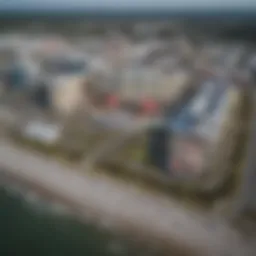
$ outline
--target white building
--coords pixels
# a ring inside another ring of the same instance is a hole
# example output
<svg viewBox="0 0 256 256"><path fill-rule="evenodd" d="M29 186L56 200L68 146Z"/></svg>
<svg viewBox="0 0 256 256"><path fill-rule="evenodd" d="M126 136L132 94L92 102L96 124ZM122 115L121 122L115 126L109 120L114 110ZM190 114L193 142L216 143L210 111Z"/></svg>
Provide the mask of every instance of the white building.
<svg viewBox="0 0 256 256"><path fill-rule="evenodd" d="M37 82L35 86L35 90L42 87L47 89L47 103L52 110L58 114L63 115L68 115L79 109L86 101L85 89L87 77L87 64L83 57L78 57L75 55L69 55L65 56L59 56L50 58L46 58L40 65L40 74Z"/></svg>
<svg viewBox="0 0 256 256"><path fill-rule="evenodd" d="M50 145L56 143L60 138L62 131L63 127L59 125L55 124L46 123L41 121L38 121L34 120L36 121L31 121L27 123L25 127L23 127L22 134L24 137L33 140L38 141L42 143Z"/></svg>
<svg viewBox="0 0 256 256"><path fill-rule="evenodd" d="M62 75L64 76L57 77L51 80L51 105L54 110L59 114L64 115L68 115L74 112L86 104L85 90L84 89L86 79L82 76L68 76Z"/></svg>
<svg viewBox="0 0 256 256"><path fill-rule="evenodd" d="M163 73L159 70L151 67L145 68L140 67L139 69L133 68L123 71L121 78L121 83L118 91L120 96L124 100L139 101L146 98L151 98L161 102L167 101L171 100L177 96L178 91L183 90L184 86L186 86L190 78L189 74L186 70L180 69L174 69L172 73Z"/></svg>

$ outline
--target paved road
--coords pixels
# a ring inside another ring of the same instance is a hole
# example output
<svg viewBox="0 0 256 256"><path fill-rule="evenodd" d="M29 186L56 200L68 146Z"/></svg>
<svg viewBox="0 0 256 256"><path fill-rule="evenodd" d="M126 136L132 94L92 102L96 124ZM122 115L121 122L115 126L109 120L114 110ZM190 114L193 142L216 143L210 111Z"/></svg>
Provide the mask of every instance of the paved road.
<svg viewBox="0 0 256 256"><path fill-rule="evenodd" d="M255 156L256 148L256 108L254 108L254 111L252 115L253 117L252 122L250 128L250 139L248 145L247 151L248 153L246 161L246 165L244 168L241 179L241 187L238 194L238 198L233 207L234 217L236 217L240 215L243 211L249 209L256 210L255 188L256 180L256 160ZM256 97L255 95L254 98Z"/></svg>
<svg viewBox="0 0 256 256"><path fill-rule="evenodd" d="M200 215L199 213L186 210L178 204L164 198L146 193L124 184L120 184L113 180L100 177L81 174L72 170L58 162L36 153L28 152L20 148L17 148L6 141L2 139L0 142L0 165L5 168L13 175L27 179L46 188L56 194L61 195L83 206L83 210L86 214L86 209L91 208L102 214L105 218L109 218L110 223L115 222L125 223L138 229L138 233L142 230L152 231L156 236L172 239L174 238L183 241L189 246L199 248L203 251L202 255L209 255L217 256L226 255L239 256L243 255L248 256L256 254L248 251L248 244L233 230L219 221L211 222L207 216Z"/></svg>

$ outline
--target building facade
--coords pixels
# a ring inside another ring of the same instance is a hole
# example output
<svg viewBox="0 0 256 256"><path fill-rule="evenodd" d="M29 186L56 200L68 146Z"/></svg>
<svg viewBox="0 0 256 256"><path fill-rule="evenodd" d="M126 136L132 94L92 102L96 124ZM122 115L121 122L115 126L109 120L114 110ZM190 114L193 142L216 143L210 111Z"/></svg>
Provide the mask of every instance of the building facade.
<svg viewBox="0 0 256 256"><path fill-rule="evenodd" d="M219 138L224 126L230 104L230 90L232 90L227 81L223 81L216 79L211 79L204 82L198 89L195 95L193 95L186 103L179 107L175 114L166 117L165 124L161 129L163 134L165 133L165 139L161 141L161 151L164 152L165 157L163 157L165 166L164 171L172 176L179 177L196 177L202 175L205 171L209 161L213 155L211 155L219 144ZM155 156L151 152L152 160ZM151 160L153 163L157 164L157 161ZM150 141L158 139L149 138ZM161 170L163 167L163 162L160 167ZM158 135L150 135L153 136L160 136Z"/></svg>
<svg viewBox="0 0 256 256"><path fill-rule="evenodd" d="M86 79L84 77L68 76L60 76L62 77L57 77L53 79L52 83L51 92L51 101L52 109L58 113L59 114L64 115L68 115L74 112L85 105L86 104L86 100L84 87L86 83Z"/></svg>
<svg viewBox="0 0 256 256"><path fill-rule="evenodd" d="M159 102L164 102L169 101L176 97L179 91L183 89L189 81L189 75L187 71L181 69L177 69L170 73L164 73L155 68L134 68L132 69L123 71L121 78L121 82L119 87L117 91L121 99L125 101L139 101L150 98L155 100Z"/></svg>

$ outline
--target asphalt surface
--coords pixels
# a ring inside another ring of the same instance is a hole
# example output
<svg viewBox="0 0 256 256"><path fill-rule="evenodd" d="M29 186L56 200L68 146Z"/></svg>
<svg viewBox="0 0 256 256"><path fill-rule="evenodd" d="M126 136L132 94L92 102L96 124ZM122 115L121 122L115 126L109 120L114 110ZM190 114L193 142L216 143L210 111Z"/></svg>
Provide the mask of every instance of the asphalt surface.
<svg viewBox="0 0 256 256"><path fill-rule="evenodd" d="M145 230L149 233L154 233L155 236L169 239L173 239L181 241L186 245L192 248L200 248L202 255L219 255L246 256L255 255L253 242L246 241L234 230L221 220L213 219L205 214L199 212L186 209L176 202L135 188L103 177L82 174L75 170L54 160L34 152L29 152L17 147L2 139L0 142L0 165L11 174L28 180L33 183L44 187L53 193L60 195L67 198L80 205L82 211L85 215L87 210L91 208L100 213L104 221L111 223L115 222L125 226L133 227L139 231Z"/></svg>
<svg viewBox="0 0 256 256"><path fill-rule="evenodd" d="M234 218L238 217L243 211L247 210L251 210L255 211L256 209L256 201L255 197L256 187L255 188L256 180L256 160L255 156L256 148L256 107L253 113L253 117L249 132L250 132L250 139L248 144L246 164L243 170L243 172L241 178L241 186L239 191L237 200L235 202L233 211L234 213Z"/></svg>

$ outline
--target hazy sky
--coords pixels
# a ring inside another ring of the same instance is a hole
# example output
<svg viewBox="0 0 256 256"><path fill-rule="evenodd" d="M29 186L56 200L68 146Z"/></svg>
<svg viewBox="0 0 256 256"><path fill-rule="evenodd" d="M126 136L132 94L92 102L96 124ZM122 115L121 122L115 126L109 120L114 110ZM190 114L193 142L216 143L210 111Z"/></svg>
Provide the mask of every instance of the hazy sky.
<svg viewBox="0 0 256 256"><path fill-rule="evenodd" d="M116 9L120 8L124 10L127 8L129 9L140 8L149 10L153 8L154 10L157 8L161 9L166 8L172 10L184 8L192 10L190 9L206 8L210 10L211 8L216 9L248 8L251 10L254 7L256 12L256 0L0 0L0 10L7 9L41 9L45 10L54 9L60 9L64 10L69 9L84 9L93 8Z"/></svg>

